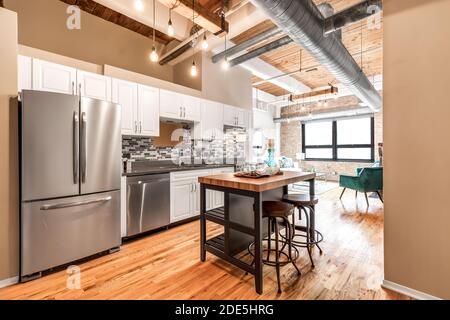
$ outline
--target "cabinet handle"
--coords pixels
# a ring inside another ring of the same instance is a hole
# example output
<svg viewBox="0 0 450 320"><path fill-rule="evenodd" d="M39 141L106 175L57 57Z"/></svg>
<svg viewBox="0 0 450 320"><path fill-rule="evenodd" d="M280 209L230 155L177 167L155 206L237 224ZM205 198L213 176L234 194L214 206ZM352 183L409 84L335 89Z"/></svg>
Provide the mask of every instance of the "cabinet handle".
<svg viewBox="0 0 450 320"><path fill-rule="evenodd" d="M81 98L82 92L82 85L80 82L79 86L79 90L78 94Z"/></svg>
<svg viewBox="0 0 450 320"><path fill-rule="evenodd" d="M143 129L142 124L142 123L140 120L139 124L140 128L140 133L142 133L142 127Z"/></svg>
<svg viewBox="0 0 450 320"><path fill-rule="evenodd" d="M180 118L183 118L183 110L181 106L180 109Z"/></svg>
<svg viewBox="0 0 450 320"><path fill-rule="evenodd" d="M136 120L135 123L135 128L134 132L137 133L138 133L138 125Z"/></svg>
<svg viewBox="0 0 450 320"><path fill-rule="evenodd" d="M72 83L72 95L75 95L75 84L73 80Z"/></svg>

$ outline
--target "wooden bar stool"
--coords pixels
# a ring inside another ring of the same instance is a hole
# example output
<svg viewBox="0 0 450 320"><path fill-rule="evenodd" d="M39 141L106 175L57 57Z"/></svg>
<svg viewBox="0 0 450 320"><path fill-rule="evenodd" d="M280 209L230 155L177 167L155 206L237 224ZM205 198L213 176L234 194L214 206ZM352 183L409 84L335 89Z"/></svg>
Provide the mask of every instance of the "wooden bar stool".
<svg viewBox="0 0 450 320"><path fill-rule="evenodd" d="M263 264L276 267L278 287L278 293L281 293L280 267L292 263L300 277L301 273L295 262L299 255L298 249L293 246L292 241L294 234L289 218L294 212L294 206L290 204L280 201L265 201L263 204L263 217L269 219L268 224L268 237L262 240L267 243L267 249L265 249L263 253L267 253L267 258L263 260ZM279 229L278 220L282 221L286 228L286 236L280 240L279 235ZM275 249L272 249L272 226L274 226L275 240ZM253 250L254 244L253 242L248 249L250 254L254 256ZM271 254L275 253L275 260L271 259ZM280 242L283 246L283 250L279 250ZM288 253L284 252L286 245L288 248ZM285 257L284 261L280 261L281 256ZM293 257L292 253L293 249L295 253ZM255 264L253 260L252 265Z"/></svg>
<svg viewBox="0 0 450 320"><path fill-rule="evenodd" d="M295 247L300 247L307 248L312 267L313 269L315 266L311 250L314 245L318 247L320 254L324 253L318 244L323 241L323 235L315 229L315 207L318 203L318 198L314 196L299 194L290 194L283 197L283 201L295 206L299 212L299 219L302 220L302 211L305 215L306 221L306 227L297 225L295 221L295 214L293 215L292 222L292 229L294 230L294 234L292 238L292 242ZM295 237L301 237L306 238L306 242L295 240ZM283 238L290 237L290 235L281 235Z"/></svg>

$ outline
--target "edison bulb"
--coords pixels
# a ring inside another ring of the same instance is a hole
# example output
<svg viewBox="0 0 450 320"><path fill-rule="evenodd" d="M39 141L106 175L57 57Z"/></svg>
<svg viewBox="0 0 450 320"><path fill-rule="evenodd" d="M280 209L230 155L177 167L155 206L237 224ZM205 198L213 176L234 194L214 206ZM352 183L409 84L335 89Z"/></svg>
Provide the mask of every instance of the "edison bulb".
<svg viewBox="0 0 450 320"><path fill-rule="evenodd" d="M155 47L154 46L150 55L150 60L153 62L157 62L159 57L156 51Z"/></svg>
<svg viewBox="0 0 450 320"><path fill-rule="evenodd" d="M142 12L144 9L144 5L142 0L135 0L134 6L136 10Z"/></svg>
<svg viewBox="0 0 450 320"><path fill-rule="evenodd" d="M169 19L168 28L168 35L171 37L175 36L174 35L174 30L172 22Z"/></svg>
<svg viewBox="0 0 450 320"><path fill-rule="evenodd" d="M207 40L206 36L205 36L202 41L202 49L205 51L208 49L209 45L207 41Z"/></svg>
<svg viewBox="0 0 450 320"><path fill-rule="evenodd" d="M225 59L222 63L222 69L225 70L229 69L229 63L227 58L225 58Z"/></svg>
<svg viewBox="0 0 450 320"><path fill-rule="evenodd" d="M195 63L194 61L191 68L191 72L190 72L192 77L196 77L198 73L198 71Z"/></svg>

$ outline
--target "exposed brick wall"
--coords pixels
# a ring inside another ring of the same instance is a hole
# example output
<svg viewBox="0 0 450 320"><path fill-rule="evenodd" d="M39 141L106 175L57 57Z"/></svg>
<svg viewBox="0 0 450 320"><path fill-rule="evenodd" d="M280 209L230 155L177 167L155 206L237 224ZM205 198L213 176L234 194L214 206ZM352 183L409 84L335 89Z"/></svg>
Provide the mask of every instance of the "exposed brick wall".
<svg viewBox="0 0 450 320"><path fill-rule="evenodd" d="M296 161L296 154L302 150L301 124L300 121L292 121L288 123L282 123L281 126L280 133L281 155L294 159ZM337 180L340 173L341 174L354 175L356 168L371 166L367 163L343 162L304 161L302 161L300 165L303 169L308 169L309 170L314 168L316 172L336 172L338 175L330 175L328 179ZM378 159L378 144L383 142L383 120L382 112L378 112L375 116L375 158ZM354 106L358 100L354 97L345 97L330 102L328 109L341 110L345 108L345 105L349 106ZM288 107L282 109L282 117L285 117L289 115L305 115L310 111L308 110L301 112L301 107L296 105ZM318 110L315 106L314 113Z"/></svg>

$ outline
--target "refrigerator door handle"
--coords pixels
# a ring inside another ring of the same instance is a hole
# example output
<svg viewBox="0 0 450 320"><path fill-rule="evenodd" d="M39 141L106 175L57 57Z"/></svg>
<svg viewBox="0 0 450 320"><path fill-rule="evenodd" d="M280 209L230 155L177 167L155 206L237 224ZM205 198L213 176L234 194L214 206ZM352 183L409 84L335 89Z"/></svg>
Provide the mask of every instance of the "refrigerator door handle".
<svg viewBox="0 0 450 320"><path fill-rule="evenodd" d="M87 163L87 140L86 142L87 136L87 132L86 134L87 128L87 119L86 114L87 113L83 112L81 118L82 118L81 129L81 175L82 183L86 183L86 173L87 167L86 169Z"/></svg>
<svg viewBox="0 0 450 320"><path fill-rule="evenodd" d="M102 198L93 200L75 202L67 203L61 203L53 205L44 205L40 207L40 210L45 211L61 209L72 207L83 206L97 203L101 203L108 202L112 200L112 196L110 196Z"/></svg>
<svg viewBox="0 0 450 320"><path fill-rule="evenodd" d="M79 119L78 112L75 111L73 117L73 137L74 141L73 146L73 172L74 184L78 184L79 182Z"/></svg>

